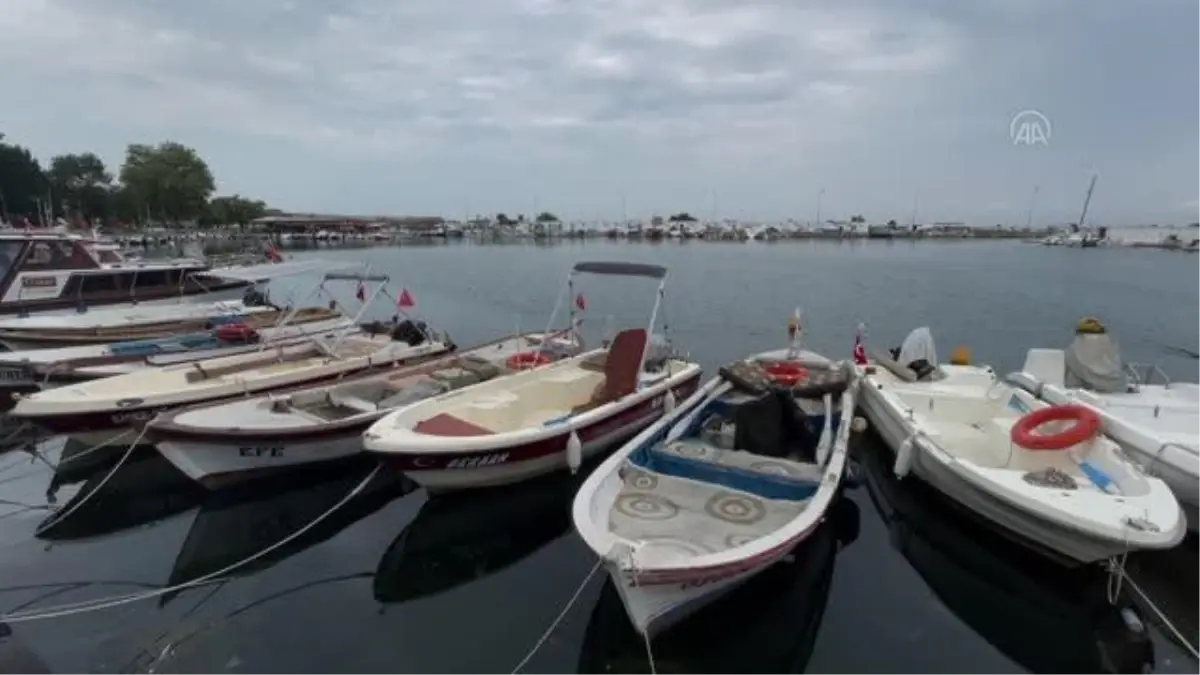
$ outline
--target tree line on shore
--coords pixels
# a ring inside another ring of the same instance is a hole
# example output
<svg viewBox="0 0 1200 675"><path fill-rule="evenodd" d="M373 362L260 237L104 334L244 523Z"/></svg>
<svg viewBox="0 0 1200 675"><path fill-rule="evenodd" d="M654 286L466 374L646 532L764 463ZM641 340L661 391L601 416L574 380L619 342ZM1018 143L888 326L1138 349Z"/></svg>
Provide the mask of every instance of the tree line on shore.
<svg viewBox="0 0 1200 675"><path fill-rule="evenodd" d="M123 163L114 177L101 158L91 152L53 156L45 168L28 148L8 142L0 132L0 219L11 225L30 224L52 224L60 219L77 224L166 224L195 223L206 225L245 224L270 212L264 202L235 195L214 197L215 183L211 170L195 149L173 141L164 141L157 144L131 144L127 146Z"/></svg>

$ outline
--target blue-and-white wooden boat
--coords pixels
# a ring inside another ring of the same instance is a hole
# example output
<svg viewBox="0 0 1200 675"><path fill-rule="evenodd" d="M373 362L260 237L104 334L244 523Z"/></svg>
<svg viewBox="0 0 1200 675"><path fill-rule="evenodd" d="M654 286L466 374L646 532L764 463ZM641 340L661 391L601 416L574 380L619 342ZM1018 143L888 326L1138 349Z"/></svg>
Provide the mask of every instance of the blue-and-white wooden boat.
<svg viewBox="0 0 1200 675"><path fill-rule="evenodd" d="M849 362L833 362L814 353L793 349L764 353L722 368L717 376L606 460L583 484L573 504L574 527L607 567L635 629L648 637L660 632L787 556L792 549L816 530L837 495L845 468L858 379Z"/></svg>

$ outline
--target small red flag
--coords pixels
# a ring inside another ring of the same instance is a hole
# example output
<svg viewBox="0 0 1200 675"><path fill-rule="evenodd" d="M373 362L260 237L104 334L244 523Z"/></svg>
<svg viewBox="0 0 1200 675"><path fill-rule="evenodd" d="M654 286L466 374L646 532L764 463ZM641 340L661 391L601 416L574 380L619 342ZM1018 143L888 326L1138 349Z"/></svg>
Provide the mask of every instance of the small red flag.
<svg viewBox="0 0 1200 675"><path fill-rule="evenodd" d="M360 282L357 287L356 292L356 297L360 302L365 301L366 295L365 289L364 285Z"/></svg>
<svg viewBox="0 0 1200 675"><path fill-rule="evenodd" d="M268 248L266 252L266 256L271 262L278 263L283 261L283 257L277 248L272 246Z"/></svg>
<svg viewBox="0 0 1200 675"><path fill-rule="evenodd" d="M403 289L397 302L397 307L401 309L410 309L415 307L415 301L413 297L407 289Z"/></svg>
<svg viewBox="0 0 1200 675"><path fill-rule="evenodd" d="M856 333L853 349L853 360L856 365L868 365L868 359L862 339L862 334L861 330Z"/></svg>
<svg viewBox="0 0 1200 675"><path fill-rule="evenodd" d="M578 310L582 311L586 309L586 302L584 297L581 293L576 295L575 302L575 306Z"/></svg>

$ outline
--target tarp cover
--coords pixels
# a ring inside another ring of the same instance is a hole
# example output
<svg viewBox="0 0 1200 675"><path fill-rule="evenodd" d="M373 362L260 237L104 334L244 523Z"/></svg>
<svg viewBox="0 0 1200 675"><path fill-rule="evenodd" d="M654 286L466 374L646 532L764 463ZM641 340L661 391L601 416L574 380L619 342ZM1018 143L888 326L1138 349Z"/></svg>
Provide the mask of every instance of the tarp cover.
<svg viewBox="0 0 1200 675"><path fill-rule="evenodd" d="M1117 393L1127 391L1129 385L1118 347L1108 334L1079 334L1065 353L1065 385L1069 388L1083 388L1102 393Z"/></svg>
<svg viewBox="0 0 1200 675"><path fill-rule="evenodd" d="M915 361L923 359L931 366L937 367L938 363L934 341L929 327L920 327L912 331L905 339L901 345L898 358L894 359L899 363L907 366Z"/></svg>

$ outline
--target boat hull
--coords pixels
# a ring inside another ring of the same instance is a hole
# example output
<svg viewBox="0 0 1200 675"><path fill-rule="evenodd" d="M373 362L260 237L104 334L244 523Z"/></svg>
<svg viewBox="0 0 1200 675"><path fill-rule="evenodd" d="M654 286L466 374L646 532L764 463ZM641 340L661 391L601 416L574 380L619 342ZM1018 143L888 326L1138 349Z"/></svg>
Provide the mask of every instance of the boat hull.
<svg viewBox="0 0 1200 675"><path fill-rule="evenodd" d="M947 464L926 452L918 442L913 449L911 469L913 474L952 500L998 527L998 531L1014 541L1055 560L1061 564L1073 566L1102 561L1130 550L1129 543L1118 539L1096 536L1055 522L1005 501L956 474ZM865 381L860 399L862 409L884 442L894 453L916 431L884 401L873 384Z"/></svg>
<svg viewBox="0 0 1200 675"><path fill-rule="evenodd" d="M342 459L359 454L362 449L361 433L372 421L368 421L351 429L342 428L337 435L325 434L270 442L261 440L249 439L242 445L232 447L227 443L208 443L201 440L178 439L155 441L155 446L164 457L189 477L209 489L218 489L226 485L291 468Z"/></svg>
<svg viewBox="0 0 1200 675"><path fill-rule="evenodd" d="M501 445L469 453L428 452L379 453L382 460L390 466L405 473L413 480L434 493L512 484L556 471L568 468L567 447L572 429L568 427L558 434L517 445ZM653 395L620 410L611 415L574 429L582 445L582 457L584 461L606 448L631 437L657 420L662 416L668 388L676 400L685 400L698 388L701 375L699 368Z"/></svg>
<svg viewBox="0 0 1200 675"><path fill-rule="evenodd" d="M245 397L256 397L274 393L297 391L328 383L388 370L402 368L442 357L446 351L429 352L404 359L399 359L375 366L367 365L307 379L295 379L272 386L266 386L234 394L200 397L167 405L147 405L79 412L32 416L25 418L53 434L64 435L89 445L117 442L132 442L137 436L137 431L161 413L178 408L203 405Z"/></svg>

